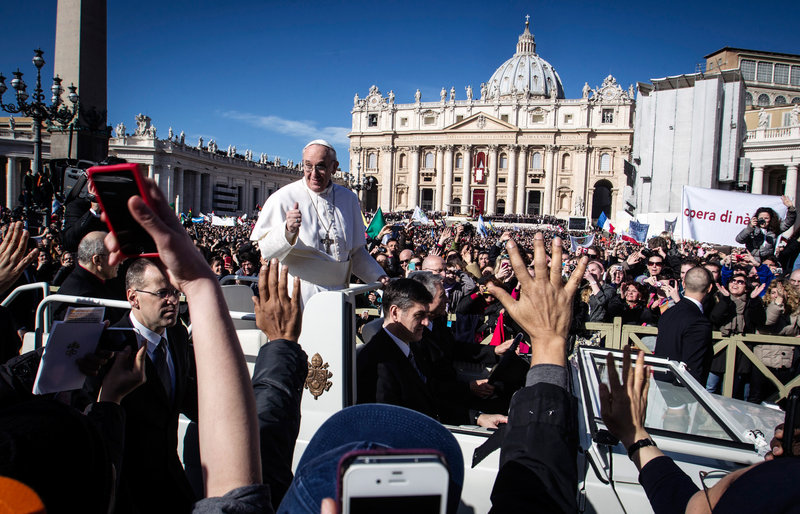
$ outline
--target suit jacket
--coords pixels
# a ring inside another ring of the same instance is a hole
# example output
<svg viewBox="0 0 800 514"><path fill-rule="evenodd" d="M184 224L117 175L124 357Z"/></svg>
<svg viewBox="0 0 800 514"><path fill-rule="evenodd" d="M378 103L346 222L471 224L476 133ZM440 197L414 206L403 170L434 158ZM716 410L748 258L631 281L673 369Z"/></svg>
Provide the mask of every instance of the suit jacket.
<svg viewBox="0 0 800 514"><path fill-rule="evenodd" d="M415 410L438 420L439 414L433 394L429 386L430 380L424 382L405 355L387 333L385 329L381 329L359 352L357 358L357 403L383 403L397 405ZM423 375L430 377L430 365L424 352L414 352L414 358Z"/></svg>
<svg viewBox="0 0 800 514"><path fill-rule="evenodd" d="M660 317L655 356L664 357L685 363L690 374L696 378L701 384L705 384L713 355L711 323L691 300L685 298L667 310Z"/></svg>
<svg viewBox="0 0 800 514"><path fill-rule="evenodd" d="M64 280L58 291L59 294L121 300L126 299L115 293L105 282L79 264L72 271ZM117 309L112 309L106 308L106 319L112 320L112 324L122 318L126 311ZM67 305L62 303L56 312L55 319L62 319L66 313Z"/></svg>
<svg viewBox="0 0 800 514"><path fill-rule="evenodd" d="M186 329L179 324L167 329L168 344L175 370L175 384L174 401L171 402L159 378L155 366L148 357L146 361L146 382L125 397L121 403L126 413L125 446L115 512L189 512L196 498L177 455L177 431L179 414L183 413L193 420L197 420L197 399L196 376L193 351L189 343ZM114 327L132 328L129 316L124 316ZM125 344L136 343L128 339Z"/></svg>

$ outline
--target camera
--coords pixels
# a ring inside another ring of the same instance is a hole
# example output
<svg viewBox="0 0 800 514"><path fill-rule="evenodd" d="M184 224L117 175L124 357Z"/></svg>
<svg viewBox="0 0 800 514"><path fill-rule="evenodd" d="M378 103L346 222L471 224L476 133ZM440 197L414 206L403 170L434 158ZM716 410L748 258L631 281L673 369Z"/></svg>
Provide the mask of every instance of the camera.
<svg viewBox="0 0 800 514"><path fill-rule="evenodd" d="M757 225L760 227L762 227L766 226L767 222L766 220L762 219L758 219L757 221Z"/></svg>
<svg viewBox="0 0 800 514"><path fill-rule="evenodd" d="M653 250L647 247L642 247L641 251L642 255L646 258L648 258L653 255Z"/></svg>

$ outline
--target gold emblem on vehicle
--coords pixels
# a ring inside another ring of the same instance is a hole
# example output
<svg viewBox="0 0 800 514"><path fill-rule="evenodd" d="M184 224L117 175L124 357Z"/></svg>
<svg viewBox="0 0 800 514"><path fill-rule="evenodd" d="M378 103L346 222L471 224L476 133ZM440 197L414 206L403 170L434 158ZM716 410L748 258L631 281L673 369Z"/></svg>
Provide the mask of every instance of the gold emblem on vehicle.
<svg viewBox="0 0 800 514"><path fill-rule="evenodd" d="M322 358L319 353L313 354L309 367L307 377L305 383L305 388L309 390L316 401L323 392L328 391L331 387L333 383L327 379L332 377L333 373L328 370L329 364L323 362Z"/></svg>

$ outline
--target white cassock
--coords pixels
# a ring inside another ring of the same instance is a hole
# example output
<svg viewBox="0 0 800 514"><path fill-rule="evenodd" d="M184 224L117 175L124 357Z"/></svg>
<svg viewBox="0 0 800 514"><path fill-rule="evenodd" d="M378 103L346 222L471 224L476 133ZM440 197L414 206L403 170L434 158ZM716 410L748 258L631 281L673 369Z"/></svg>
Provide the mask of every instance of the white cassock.
<svg viewBox="0 0 800 514"><path fill-rule="evenodd" d="M291 281L294 276L300 277L303 304L314 294L320 291L348 288L351 272L366 283L374 282L386 273L366 249L365 231L357 196L350 190L332 183L320 194L311 191L303 178L285 186L270 196L261 211L250 237L253 242L257 240L263 259L277 258L283 265L289 266L290 274L289 288L291 293ZM286 225L286 214L291 208L298 203L302 221L298 236L293 245L287 240Z"/></svg>

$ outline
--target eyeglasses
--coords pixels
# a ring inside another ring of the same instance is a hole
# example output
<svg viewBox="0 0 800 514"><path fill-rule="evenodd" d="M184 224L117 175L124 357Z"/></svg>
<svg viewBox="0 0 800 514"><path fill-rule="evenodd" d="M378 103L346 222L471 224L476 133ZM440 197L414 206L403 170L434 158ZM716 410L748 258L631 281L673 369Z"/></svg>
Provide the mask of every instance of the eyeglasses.
<svg viewBox="0 0 800 514"><path fill-rule="evenodd" d="M729 282L733 283L740 284L744 284L748 283L744 280L740 279L734 279Z"/></svg>
<svg viewBox="0 0 800 514"><path fill-rule="evenodd" d="M134 289L138 292L150 294L158 297L163 300L171 297L175 298L179 298L180 294L179 290L173 289L164 289L154 292L143 290Z"/></svg>
<svg viewBox="0 0 800 514"><path fill-rule="evenodd" d="M309 162L304 162L303 167L306 172L310 172L314 170L321 173L327 171L328 167L326 164L322 163L314 165Z"/></svg>
<svg viewBox="0 0 800 514"><path fill-rule="evenodd" d="M648 260L647 265L654 266L663 266L663 262L661 261L649 261Z"/></svg>

